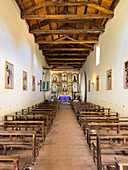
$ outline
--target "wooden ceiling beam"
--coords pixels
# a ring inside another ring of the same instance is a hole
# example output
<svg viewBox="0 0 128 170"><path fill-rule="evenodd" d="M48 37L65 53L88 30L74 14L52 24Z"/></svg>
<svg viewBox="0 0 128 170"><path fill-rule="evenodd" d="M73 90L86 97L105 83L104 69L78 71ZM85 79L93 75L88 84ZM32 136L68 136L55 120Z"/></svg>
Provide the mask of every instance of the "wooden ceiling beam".
<svg viewBox="0 0 128 170"><path fill-rule="evenodd" d="M50 48L46 47L46 48L40 46L39 49L45 51L50 51L48 52L53 51L88 51L93 49L90 48L54 48L48 47Z"/></svg>
<svg viewBox="0 0 128 170"><path fill-rule="evenodd" d="M101 6L93 2L85 1L65 2L56 2L48 1L44 1L28 9L23 11L22 14L22 16L25 16L35 11L48 6L53 6L57 7L57 6L61 7L66 6L86 6L90 7L94 9L96 9L104 13L109 14L113 14L113 11L112 11Z"/></svg>
<svg viewBox="0 0 128 170"><path fill-rule="evenodd" d="M88 49L93 50L94 46L92 43L92 45L90 44L55 44L57 45L53 44L47 44L49 45L45 44L39 44L39 47L46 49L60 48L67 48L65 49L70 48L68 49L73 48L90 48Z"/></svg>
<svg viewBox="0 0 128 170"><path fill-rule="evenodd" d="M76 67L72 68L68 67L70 68L62 68L64 67L60 68L61 67L57 68L53 68L50 70L55 71L65 71L65 69L68 70L80 70L82 68L80 67Z"/></svg>
<svg viewBox="0 0 128 170"><path fill-rule="evenodd" d="M39 24L35 24L33 25L29 28L29 32L32 32L34 30L49 24L49 22L53 22L58 23L58 22L71 23L76 23L77 22L78 23L82 21L78 20L72 21L74 20L66 21L62 20L56 21L58 20L54 20L48 21L50 20L43 20L45 21L41 21ZM99 29L101 29L101 31L104 30L105 27L101 25L98 23L87 20L84 20L84 23L88 23L86 24L91 25Z"/></svg>
<svg viewBox="0 0 128 170"><path fill-rule="evenodd" d="M22 19L26 19L28 20L35 19L39 20L38 19L40 20L45 19L54 20L52 19L57 20L77 20L92 19L98 19L111 18L115 15L112 14L88 14L84 15L32 15L22 16Z"/></svg>
<svg viewBox="0 0 128 170"><path fill-rule="evenodd" d="M101 29L74 29L70 30L34 30L30 31L30 33L37 34L48 34L59 35L74 34L76 35L77 34L94 33L100 33L101 31ZM103 29L102 32L104 31Z"/></svg>
<svg viewBox="0 0 128 170"><path fill-rule="evenodd" d="M61 37L54 40L52 40L52 42L56 42L65 41L79 41L67 35L65 35ZM39 35L36 39L36 41L39 41L46 40L46 39L45 35L40 35L42 36ZM97 36L93 36L95 35L91 36L90 34L86 36L86 39L91 40L97 40ZM51 33L51 35L52 35L52 34Z"/></svg>
<svg viewBox="0 0 128 170"><path fill-rule="evenodd" d="M86 62L79 62L73 61L75 62L68 62L70 61L66 62L62 62L64 61L60 62L61 61L56 62L51 61L47 61L48 64L54 65L58 64L62 64L75 65L75 64L78 65L82 65Z"/></svg>
<svg viewBox="0 0 128 170"><path fill-rule="evenodd" d="M119 2L119 0L113 0L111 5L109 9L110 10L114 10L114 6L116 2ZM105 24L107 20L108 19L104 19L102 23L102 25L106 25Z"/></svg>
<svg viewBox="0 0 128 170"><path fill-rule="evenodd" d="M75 60L80 61L85 61L87 59L85 58L46 58L46 61L52 61L56 60L63 61L74 61L72 60L77 61Z"/></svg>
<svg viewBox="0 0 128 170"><path fill-rule="evenodd" d="M90 53L78 54L80 53L75 54L71 54L67 53L68 54L64 53L56 54L52 54L44 53L45 56L86 56Z"/></svg>
<svg viewBox="0 0 128 170"><path fill-rule="evenodd" d="M90 40L78 41L66 41L68 40L62 41L46 41L39 39L40 40L36 39L35 41L36 43L45 44L87 44L85 43L89 44L94 43L98 43L98 40L92 40L94 39Z"/></svg>

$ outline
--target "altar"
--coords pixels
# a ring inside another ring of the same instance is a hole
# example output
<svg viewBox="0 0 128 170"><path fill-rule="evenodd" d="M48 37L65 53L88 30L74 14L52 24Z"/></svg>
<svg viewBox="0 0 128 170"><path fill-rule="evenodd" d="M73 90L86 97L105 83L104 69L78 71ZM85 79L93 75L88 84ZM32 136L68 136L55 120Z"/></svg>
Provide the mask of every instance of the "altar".
<svg viewBox="0 0 128 170"><path fill-rule="evenodd" d="M72 96L58 96L58 99L61 100L72 100Z"/></svg>
<svg viewBox="0 0 128 170"><path fill-rule="evenodd" d="M60 94L59 92L58 99L58 100L67 101L68 100L72 100L72 94L68 92L61 92Z"/></svg>

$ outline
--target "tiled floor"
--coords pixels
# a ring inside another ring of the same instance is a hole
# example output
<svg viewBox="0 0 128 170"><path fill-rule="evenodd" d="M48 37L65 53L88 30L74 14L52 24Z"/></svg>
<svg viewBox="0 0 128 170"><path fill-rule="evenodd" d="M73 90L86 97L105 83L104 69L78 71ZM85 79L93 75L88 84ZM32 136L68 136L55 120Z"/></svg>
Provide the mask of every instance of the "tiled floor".
<svg viewBox="0 0 128 170"><path fill-rule="evenodd" d="M96 170L96 166L94 163L91 155L85 140L85 138L80 127L77 122L74 114L72 110L70 105L60 105L60 107L58 110L56 118L55 118L53 126L48 136L47 137L43 147L42 148L37 159L37 163L34 167L34 170Z"/></svg>

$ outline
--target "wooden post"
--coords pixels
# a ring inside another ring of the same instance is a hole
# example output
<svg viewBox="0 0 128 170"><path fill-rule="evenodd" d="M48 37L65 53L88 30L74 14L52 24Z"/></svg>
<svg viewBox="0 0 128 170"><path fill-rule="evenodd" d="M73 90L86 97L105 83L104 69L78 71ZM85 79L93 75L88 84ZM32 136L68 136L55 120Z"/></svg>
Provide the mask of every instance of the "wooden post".
<svg viewBox="0 0 128 170"><path fill-rule="evenodd" d="M36 134L33 134L33 138L32 145L33 143L32 150L32 164L36 163L35 162L36 152Z"/></svg>
<svg viewBox="0 0 128 170"><path fill-rule="evenodd" d="M19 170L19 158L16 160L14 160L14 170Z"/></svg>
<svg viewBox="0 0 128 170"><path fill-rule="evenodd" d="M97 169L100 170L101 170L101 153L100 144L100 140L97 134Z"/></svg>

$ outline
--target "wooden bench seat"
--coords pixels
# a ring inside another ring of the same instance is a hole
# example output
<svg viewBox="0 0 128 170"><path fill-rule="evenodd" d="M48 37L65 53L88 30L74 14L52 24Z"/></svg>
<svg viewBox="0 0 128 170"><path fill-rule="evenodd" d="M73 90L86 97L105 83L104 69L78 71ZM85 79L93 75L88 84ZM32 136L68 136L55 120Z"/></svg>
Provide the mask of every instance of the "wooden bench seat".
<svg viewBox="0 0 128 170"><path fill-rule="evenodd" d="M39 152L36 140L36 132L9 132L3 131L1 132L0 133L0 145L4 147L4 150L3 151L6 156L7 150L7 148L14 148L16 147L24 149L23 148L31 149L32 153L31 157L32 161L33 164L35 161L36 155L38 155L38 151Z"/></svg>
<svg viewBox="0 0 128 170"><path fill-rule="evenodd" d="M95 119L99 119L98 118L100 119L105 119L106 118L109 117L107 118L112 117L115 119L115 118L120 116L119 115L117 112L80 112L79 117L79 123L81 126L84 122L85 121L88 119L93 119L91 118ZM106 117L104 118L102 117Z"/></svg>
<svg viewBox="0 0 128 170"><path fill-rule="evenodd" d="M24 115L29 115L27 114L32 115L44 115L48 116L50 121L53 123L53 121L55 117L55 112L53 111L46 111L36 110L32 111L34 110L29 111L22 109L22 111L20 112L15 112L15 115L23 114Z"/></svg>
<svg viewBox="0 0 128 170"><path fill-rule="evenodd" d="M27 109L22 109L22 112L28 111L31 112L29 111L40 113L40 112L42 113L45 112L43 113L47 112L45 113L50 112L51 112L55 118L56 114L56 111L52 108L30 108L30 107Z"/></svg>
<svg viewBox="0 0 128 170"><path fill-rule="evenodd" d="M105 169L104 166L111 166L108 164L114 164L113 159L114 161L114 156L116 155L118 156L119 157L123 155L127 152L128 152L128 134L118 134L114 135L97 135L97 140L96 144L94 144L96 149L92 150L95 152L93 152L94 156L96 153L97 165L98 170L102 170ZM103 155L105 155L104 160L105 158L105 163L103 160ZM118 155L117 154L119 154L120 152L120 155ZM110 156L107 156L108 155Z"/></svg>
<svg viewBox="0 0 128 170"><path fill-rule="evenodd" d="M98 113L103 113L107 115L109 115L110 111L110 110L109 108L106 112L104 109L105 108L97 108L99 109L95 108L91 107L93 108L88 108L78 109L76 114L77 116L78 122L80 118L82 115L97 115ZM101 115L102 115L103 114L101 114Z"/></svg>
<svg viewBox="0 0 128 170"><path fill-rule="evenodd" d="M0 169L8 169L19 170L19 156L0 156Z"/></svg>
<svg viewBox="0 0 128 170"><path fill-rule="evenodd" d="M50 120L48 115L5 115L4 117L4 121L19 121L17 120L24 121L44 121L44 125L46 126L47 133L48 133L51 127L52 123L52 121Z"/></svg>
<svg viewBox="0 0 128 170"><path fill-rule="evenodd" d="M27 131L28 132L32 132L32 131L36 132L36 136L38 140L39 138L40 142L43 142L45 140L46 134L46 130L44 125L44 121L0 121L0 131L19 131L23 132Z"/></svg>
<svg viewBox="0 0 128 170"><path fill-rule="evenodd" d="M126 156L124 156L118 157L117 156L113 158L115 158L115 170L124 170L122 169L127 170L128 168L128 157Z"/></svg>
<svg viewBox="0 0 128 170"><path fill-rule="evenodd" d="M123 133L127 133L126 129L127 131L128 129L128 119L126 120L124 121L126 122L112 123L88 123L88 124L85 130L86 131L85 134L87 134L87 142L90 148L91 148L91 146L92 140L96 140L97 133L98 134L107 134L105 135L114 134Z"/></svg>

